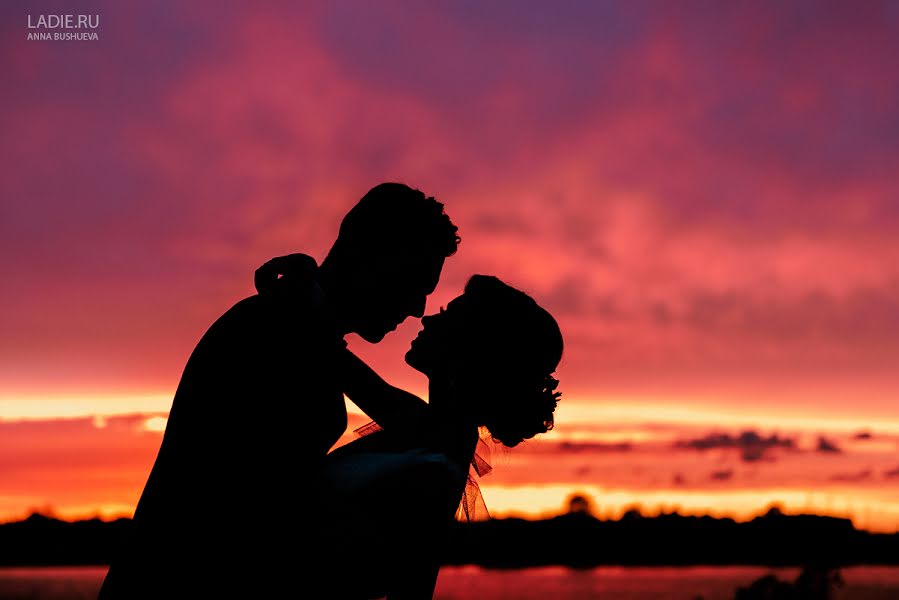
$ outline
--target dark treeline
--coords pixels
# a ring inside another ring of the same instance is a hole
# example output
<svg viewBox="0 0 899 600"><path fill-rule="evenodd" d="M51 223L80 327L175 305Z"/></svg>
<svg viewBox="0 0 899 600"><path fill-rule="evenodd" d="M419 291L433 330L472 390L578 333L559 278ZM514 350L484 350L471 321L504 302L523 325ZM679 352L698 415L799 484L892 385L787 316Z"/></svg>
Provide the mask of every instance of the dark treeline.
<svg viewBox="0 0 899 600"><path fill-rule="evenodd" d="M0 525L0 566L48 565L107 565L120 547L131 526L131 519L121 519L108 522L97 519L73 522L67 522L37 514L33 514L23 521Z"/></svg>
<svg viewBox="0 0 899 600"><path fill-rule="evenodd" d="M508 568L545 565L588 567L600 565L667 566L709 565L805 566L811 564L837 567L858 564L899 564L899 534L875 534L854 529L851 520L811 515L788 516L773 508L766 514L747 522L736 522L730 518L697 517L670 514L648 517L632 510L616 521L601 521L585 513L572 513L545 520L534 521L507 519L456 525L452 534L447 564L475 564L489 567Z"/></svg>
<svg viewBox="0 0 899 600"><path fill-rule="evenodd" d="M447 564L473 564L487 567L508 568L548 565L587 567L602 565L735 565L800 566L812 563L836 567L857 564L899 564L899 534L877 534L856 530L850 520L810 515L786 516L775 509L748 522L739 523L727 518L694 517L671 514L648 517L633 511L616 521L601 521L585 513L572 513L544 520L501 519L454 526L449 540ZM107 565L129 531L130 521L125 519L108 522L92 520L71 523L39 515L33 515L24 521L0 525L0 565ZM274 526L268 519L262 526Z"/></svg>

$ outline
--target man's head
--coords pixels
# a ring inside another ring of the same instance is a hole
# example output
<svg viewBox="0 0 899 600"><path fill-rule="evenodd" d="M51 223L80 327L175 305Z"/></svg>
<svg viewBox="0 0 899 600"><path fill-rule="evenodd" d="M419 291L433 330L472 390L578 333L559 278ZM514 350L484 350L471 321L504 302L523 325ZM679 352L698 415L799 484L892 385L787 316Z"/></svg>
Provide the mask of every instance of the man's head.
<svg viewBox="0 0 899 600"><path fill-rule="evenodd" d="M424 313L426 298L436 287L445 258L455 253L459 240L457 228L443 211L443 205L420 191L399 183L383 183L371 189L343 219L338 237L321 267L328 289L347 331L357 333L368 342L376 343L409 316L421 317Z"/></svg>

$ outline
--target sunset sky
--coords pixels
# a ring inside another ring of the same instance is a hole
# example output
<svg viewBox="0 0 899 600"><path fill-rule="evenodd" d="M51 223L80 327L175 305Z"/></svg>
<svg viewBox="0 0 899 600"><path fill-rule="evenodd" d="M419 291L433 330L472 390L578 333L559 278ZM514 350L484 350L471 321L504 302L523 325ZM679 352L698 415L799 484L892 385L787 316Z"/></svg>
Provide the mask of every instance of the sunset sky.
<svg viewBox="0 0 899 600"><path fill-rule="evenodd" d="M253 293L253 270L271 256L301 251L323 259L343 215L372 185L399 180L443 201L463 240L427 306L431 313L457 295L473 273L494 274L529 293L559 319L567 346L557 374L563 395L554 432L512 450L493 450L494 471L480 482L491 513L537 515L562 510L569 493L588 493L599 515L614 517L630 506L747 517L778 501L789 511L851 516L861 528L899 530L899 34L899 2L476 2L196 3L26 2L0 3L0 436L0 522L40 509L68 517L131 514L149 472L184 363L205 329L236 301ZM426 380L403 364L402 355L421 325L410 319L376 347L349 335L350 346L391 382L425 396ZM28 14L99 13L99 41L27 41ZM351 404L350 431L366 421Z"/></svg>

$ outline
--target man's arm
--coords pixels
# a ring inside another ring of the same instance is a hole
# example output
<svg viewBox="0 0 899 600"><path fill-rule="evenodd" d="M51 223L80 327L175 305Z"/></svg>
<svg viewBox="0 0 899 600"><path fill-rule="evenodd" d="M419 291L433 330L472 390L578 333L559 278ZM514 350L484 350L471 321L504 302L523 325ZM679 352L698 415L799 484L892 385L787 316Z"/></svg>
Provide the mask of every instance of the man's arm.
<svg viewBox="0 0 899 600"><path fill-rule="evenodd" d="M413 394L389 384L364 362L349 350L342 352L342 368L344 383L344 393L362 410L380 426L385 429L392 429L405 426L413 426L420 423L426 418L428 405L425 401Z"/></svg>

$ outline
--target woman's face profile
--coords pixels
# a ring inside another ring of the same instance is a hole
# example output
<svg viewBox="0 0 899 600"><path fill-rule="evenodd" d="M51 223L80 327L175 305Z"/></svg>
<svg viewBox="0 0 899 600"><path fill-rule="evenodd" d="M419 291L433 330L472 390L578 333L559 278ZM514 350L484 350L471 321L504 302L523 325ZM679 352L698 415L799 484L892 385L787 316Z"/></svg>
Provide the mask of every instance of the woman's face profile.
<svg viewBox="0 0 899 600"><path fill-rule="evenodd" d="M407 364L425 374L430 376L437 372L444 372L464 357L466 340L471 341L470 328L471 301L463 294L450 302L446 308L442 308L435 314L422 317L422 329L413 341L405 357Z"/></svg>

